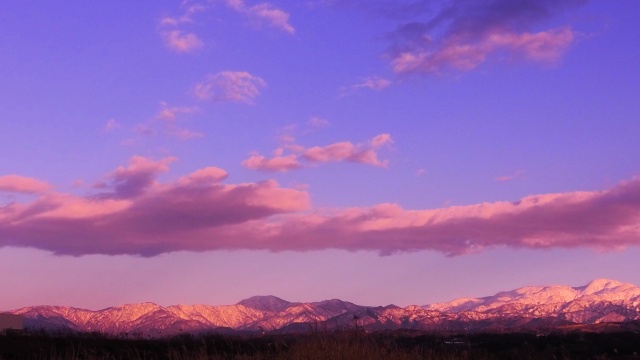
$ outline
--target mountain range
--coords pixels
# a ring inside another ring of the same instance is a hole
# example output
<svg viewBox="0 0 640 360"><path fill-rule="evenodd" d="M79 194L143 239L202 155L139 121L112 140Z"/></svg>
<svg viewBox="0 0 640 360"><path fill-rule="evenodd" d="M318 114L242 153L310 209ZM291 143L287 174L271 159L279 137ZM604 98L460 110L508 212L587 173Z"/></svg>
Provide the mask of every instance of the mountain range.
<svg viewBox="0 0 640 360"><path fill-rule="evenodd" d="M612 280L600 279L580 287L558 286L529 286L480 298L461 298L449 302L418 306L399 307L394 305L382 306L363 306L337 299L314 302L290 302L274 296L256 296L241 301L234 305L176 305L165 307L152 303L128 304L95 311L65 306L36 306L17 309L8 313L24 316L26 327L48 329L67 329L77 331L124 335L157 337L185 333L219 332L223 333L243 331L250 332L312 332L354 329L368 331L411 329L426 331L490 331L503 330L546 329L583 324L624 323L640 319L640 287Z"/></svg>

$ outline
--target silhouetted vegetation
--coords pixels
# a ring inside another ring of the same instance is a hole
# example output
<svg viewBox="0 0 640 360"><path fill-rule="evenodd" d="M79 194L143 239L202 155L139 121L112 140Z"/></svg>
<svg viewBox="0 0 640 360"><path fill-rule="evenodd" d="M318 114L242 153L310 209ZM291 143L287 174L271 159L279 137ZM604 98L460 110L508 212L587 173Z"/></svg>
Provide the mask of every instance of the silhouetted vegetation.
<svg viewBox="0 0 640 360"><path fill-rule="evenodd" d="M54 359L92 360L147 359L187 360L214 359L310 359L374 359L396 359L400 360L427 359L640 359L640 333L632 332L591 333L587 332L555 333L540 336L533 333L481 334L431 334L409 331L369 333L349 331L331 333L278 335L184 335L163 339L152 339L106 336L95 333L53 333L41 331L11 332L0 335L0 359Z"/></svg>

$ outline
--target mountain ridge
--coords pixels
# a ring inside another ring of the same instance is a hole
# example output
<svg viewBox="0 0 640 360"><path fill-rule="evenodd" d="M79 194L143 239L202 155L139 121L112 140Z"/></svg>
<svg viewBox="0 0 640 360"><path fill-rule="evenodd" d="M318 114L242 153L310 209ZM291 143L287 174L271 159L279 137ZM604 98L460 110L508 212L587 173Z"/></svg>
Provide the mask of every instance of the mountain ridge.
<svg viewBox="0 0 640 360"><path fill-rule="evenodd" d="M272 331L285 332L318 331L318 326L324 330L359 328L367 331L405 329L430 330L468 330L479 331L497 329L519 329L540 328L574 324L596 324L606 322L628 322L640 319L640 286L608 279L597 279L584 286L574 287L558 285L542 286L527 286L485 297L455 299L449 302L399 307L394 305L380 306L364 306L338 299L334 299L312 302L290 302L273 295L255 296L240 301L233 305L173 305L165 307L151 302L136 304L125 304L94 311L85 309L60 306L33 306L13 310L8 313L24 316L27 327L49 329L67 329L75 331L94 331L110 334L134 334L148 336L165 336L187 332L192 333L218 331Z"/></svg>

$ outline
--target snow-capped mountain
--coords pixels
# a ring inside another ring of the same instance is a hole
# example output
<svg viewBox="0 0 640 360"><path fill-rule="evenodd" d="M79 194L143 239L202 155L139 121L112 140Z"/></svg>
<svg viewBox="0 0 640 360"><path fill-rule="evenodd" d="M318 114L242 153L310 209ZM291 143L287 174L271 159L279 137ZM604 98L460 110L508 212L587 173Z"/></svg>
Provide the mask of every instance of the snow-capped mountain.
<svg viewBox="0 0 640 360"><path fill-rule="evenodd" d="M530 318L552 317L577 323L591 323L624 321L637 319L640 308L640 288L634 285L606 279L599 279L581 287L553 286L537 286L525 287L482 298L465 298L446 303L427 305L422 308L448 313L473 316L485 319L508 316L520 316Z"/></svg>
<svg viewBox="0 0 640 360"><path fill-rule="evenodd" d="M450 302L419 306L398 307L393 305L376 307L362 306L336 299L307 303L289 302L274 296L256 296L241 301L234 305L211 306L207 305L177 305L165 307L150 303L124 305L95 311L61 306L40 306L21 308L10 312L25 317L27 326L50 329L69 329L79 331L95 331L110 334L125 334L151 336L164 336L183 332L228 331L278 331L282 332L311 331L358 328L368 330L403 329L437 330L475 330L545 328L573 324L592 324L614 322L627 322L640 319L640 287L611 280L600 279L580 287L556 286L529 286L481 298L461 298Z"/></svg>

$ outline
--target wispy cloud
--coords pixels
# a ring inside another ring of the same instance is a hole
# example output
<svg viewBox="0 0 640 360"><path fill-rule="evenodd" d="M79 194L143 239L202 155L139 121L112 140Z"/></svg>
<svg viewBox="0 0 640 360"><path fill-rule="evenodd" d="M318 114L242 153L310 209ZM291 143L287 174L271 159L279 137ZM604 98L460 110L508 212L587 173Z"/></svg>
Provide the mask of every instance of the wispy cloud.
<svg viewBox="0 0 640 360"><path fill-rule="evenodd" d="M544 21L556 16L565 10L583 4L587 0L524 0L520 1L500 0L481 2L467 0L459 1L448 0L441 2L419 1L413 5L419 12L421 20L408 21L401 25L393 35L395 43L389 54L393 70L397 73L406 74L415 73L432 74L441 73L449 69L464 71L472 70L491 58L505 55L510 58L552 64L558 61L578 34L568 25L534 32ZM402 5L385 8L390 14L403 14L404 9Z"/></svg>
<svg viewBox="0 0 640 360"><path fill-rule="evenodd" d="M171 30L164 30L161 34L164 41L167 46L171 49L178 52L192 52L203 47L204 44L200 38L194 33L186 33L180 30L175 29Z"/></svg>
<svg viewBox="0 0 640 360"><path fill-rule="evenodd" d="M162 132L167 135L184 141L185 140L200 138L204 136L202 133L185 128L179 122L182 117L194 114L201 110L197 107L187 107L183 106L173 107L168 106L165 102L161 102L161 109L153 119L162 124Z"/></svg>
<svg viewBox="0 0 640 360"><path fill-rule="evenodd" d="M291 34L295 34L295 29L289 22L290 15L282 10L278 9L267 3L262 3L250 7L245 11L251 18L255 19L261 23L265 23L269 26L279 29Z"/></svg>
<svg viewBox="0 0 640 360"><path fill-rule="evenodd" d="M222 0L229 8L248 17L254 23L259 26L265 25L291 34L295 34L295 29L289 22L290 14L280 9L273 6L272 4L265 2L249 6L246 4L244 0Z"/></svg>
<svg viewBox="0 0 640 360"><path fill-rule="evenodd" d="M515 180L523 177L525 173L524 170L516 170L514 173L497 177L496 178L495 180L502 182L506 182Z"/></svg>
<svg viewBox="0 0 640 360"><path fill-rule="evenodd" d="M183 4L183 11L180 16L172 17L165 17L160 20L159 24L160 30L160 34L166 46L174 51L184 53L193 52L203 47L204 43L195 33L185 30L183 26L194 23L193 16L198 13L204 11L206 7L199 4Z"/></svg>
<svg viewBox="0 0 640 360"><path fill-rule="evenodd" d="M382 204L370 207L326 210L310 210L309 194L302 190L283 188L273 181L223 185L228 173L216 167L203 168L169 183L158 182L157 176L167 170L172 158L157 160L135 156L128 166L119 168L105 175L107 186L96 195L82 197L48 191L40 193L35 200L25 203L11 203L0 206L0 246L19 246L40 248L60 254L136 254L148 256L174 251L204 251L222 249L253 249L305 251L326 249L369 250L387 254L410 251L431 250L451 255L459 255L497 247L528 248L587 248L607 250L640 245L640 179L625 181L610 189L601 191L532 195L515 202L499 202L421 210L406 210L395 204Z"/></svg>
<svg viewBox="0 0 640 360"><path fill-rule="evenodd" d="M48 191L51 187L51 185L45 182L35 179L27 177L16 175L7 175L3 176L0 176L0 192L7 192L18 193L33 194L42 193Z"/></svg>
<svg viewBox="0 0 640 360"><path fill-rule="evenodd" d="M170 106L165 102L160 102L160 110L150 119L133 127L132 131L138 135L151 136L158 134L179 139L184 141L203 137L204 134L184 127L183 123L185 118L200 111L199 107L175 106Z"/></svg>
<svg viewBox="0 0 640 360"><path fill-rule="evenodd" d="M313 164L333 162L350 162L382 167L388 166L388 160L380 160L378 157L378 150L384 146L391 144L393 142L389 134L381 134L364 143L354 144L348 141L334 143L324 146L315 146L307 148L301 145L295 143L295 139L292 135L287 135L282 139L285 143L283 147L276 149L273 157L268 158L258 153L254 153L246 160L242 164L249 169L265 171L275 171L282 172L297 169ZM289 154L283 155L288 150Z"/></svg>
<svg viewBox="0 0 640 360"><path fill-rule="evenodd" d="M203 5L184 1L181 6L183 12L178 16L169 16L163 17L160 21L160 25L165 26L177 26L183 24L194 23L193 17L198 13L205 11L207 7Z"/></svg>
<svg viewBox="0 0 640 360"><path fill-rule="evenodd" d="M307 125L311 128L313 129L317 129L326 127L330 125L329 121L323 118L317 117L312 117L311 119L307 121Z"/></svg>
<svg viewBox="0 0 640 360"><path fill-rule="evenodd" d="M223 71L218 73L207 75L205 79L194 87L193 92L197 99L213 102L235 102L249 104L253 104L256 97L260 95L260 89L267 86L266 82L261 78L244 71Z"/></svg>
<svg viewBox="0 0 640 360"><path fill-rule="evenodd" d="M283 156L276 153L281 153L282 149L278 149L273 157L268 158L258 153L254 153L247 159L242 162L243 166L249 169L272 172L283 172L296 169L303 167L296 154L291 154Z"/></svg>
<svg viewBox="0 0 640 360"><path fill-rule="evenodd" d="M192 30L198 23L195 19L197 14L204 12L213 8L215 4L222 4L236 13L247 19L249 23L258 28L266 27L275 29L291 34L295 34L295 29L290 23L290 14L283 10L278 8L267 2L258 3L253 5L247 5L244 0L208 0L210 1L192 2L183 2L181 6L181 13L176 16L166 16L160 19L158 25L160 35L163 41L168 48L176 52L183 53L192 53L204 47L205 43L197 33Z"/></svg>
<svg viewBox="0 0 640 360"><path fill-rule="evenodd" d="M115 131L116 130L121 129L123 126L116 121L115 119L111 118L112 119L108 119L104 126L102 127L102 131L106 133Z"/></svg>
<svg viewBox="0 0 640 360"><path fill-rule="evenodd" d="M381 77L373 76L375 77L368 77L361 80L360 82L353 85L347 86L340 89L340 96L347 96L355 94L362 90L367 90L380 91L388 87L393 83L389 80Z"/></svg>
<svg viewBox="0 0 640 360"><path fill-rule="evenodd" d="M377 150L383 146L392 143L391 135L387 134L380 134L375 137L366 143L358 144L354 144L350 142L340 142L321 147L315 146L307 149L302 152L302 157L311 162L335 162L344 161L365 164L382 167L388 166L388 160L379 160L377 154Z"/></svg>
<svg viewBox="0 0 640 360"><path fill-rule="evenodd" d="M205 137L203 133L195 131L189 129L173 126L168 128L167 133L170 136L178 139L184 141Z"/></svg>
<svg viewBox="0 0 640 360"><path fill-rule="evenodd" d="M160 102L161 109L158 112L154 117L155 119L160 120L166 122L175 122L179 117L183 115L187 115L197 113L200 109L196 107L176 106L170 106L165 102Z"/></svg>

